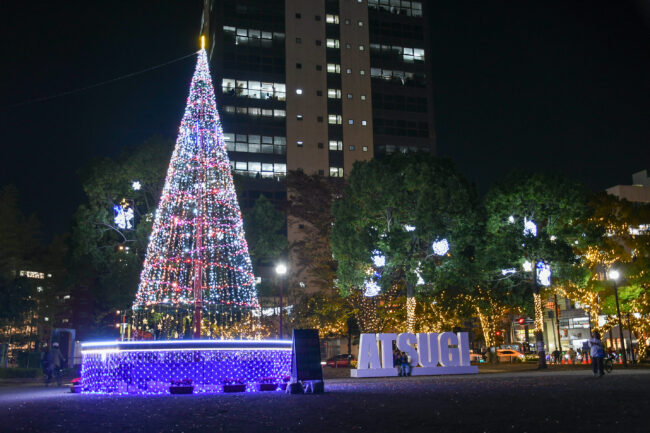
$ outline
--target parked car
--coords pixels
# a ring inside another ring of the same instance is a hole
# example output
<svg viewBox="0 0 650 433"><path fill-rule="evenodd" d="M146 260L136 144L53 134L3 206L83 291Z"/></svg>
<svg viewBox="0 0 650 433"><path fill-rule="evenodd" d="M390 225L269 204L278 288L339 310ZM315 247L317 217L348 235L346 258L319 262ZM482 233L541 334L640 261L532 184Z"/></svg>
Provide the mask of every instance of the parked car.
<svg viewBox="0 0 650 433"><path fill-rule="evenodd" d="M350 367L350 362L357 359L354 355L344 354L340 354L335 356L328 359L325 364L326 366L335 368L342 367Z"/></svg>
<svg viewBox="0 0 650 433"><path fill-rule="evenodd" d="M497 355L500 362L516 362L514 361L523 362L525 359L525 355L517 350L507 349L497 349Z"/></svg>
<svg viewBox="0 0 650 433"><path fill-rule="evenodd" d="M485 358L485 356L481 353L476 353L472 350L470 350L470 362L476 362L481 363L479 362L484 362Z"/></svg>

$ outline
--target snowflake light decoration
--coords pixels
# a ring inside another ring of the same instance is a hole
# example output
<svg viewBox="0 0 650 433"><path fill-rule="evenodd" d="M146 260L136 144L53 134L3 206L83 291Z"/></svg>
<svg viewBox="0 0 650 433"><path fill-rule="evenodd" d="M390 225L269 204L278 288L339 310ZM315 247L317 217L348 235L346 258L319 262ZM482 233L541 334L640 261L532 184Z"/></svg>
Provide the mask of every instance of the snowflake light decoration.
<svg viewBox="0 0 650 433"><path fill-rule="evenodd" d="M437 256L442 256L446 255L449 250L449 245L447 240L445 239L441 239L443 240L438 240L434 242L433 241L432 247L434 254L439 255Z"/></svg>

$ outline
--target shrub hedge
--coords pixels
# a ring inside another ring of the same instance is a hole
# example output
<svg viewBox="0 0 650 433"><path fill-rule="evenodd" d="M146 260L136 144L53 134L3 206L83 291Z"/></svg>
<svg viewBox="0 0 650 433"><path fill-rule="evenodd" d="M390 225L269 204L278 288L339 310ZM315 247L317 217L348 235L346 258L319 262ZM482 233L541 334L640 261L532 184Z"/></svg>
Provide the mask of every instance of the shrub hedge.
<svg viewBox="0 0 650 433"><path fill-rule="evenodd" d="M0 378L37 378L43 374L41 368L0 368Z"/></svg>

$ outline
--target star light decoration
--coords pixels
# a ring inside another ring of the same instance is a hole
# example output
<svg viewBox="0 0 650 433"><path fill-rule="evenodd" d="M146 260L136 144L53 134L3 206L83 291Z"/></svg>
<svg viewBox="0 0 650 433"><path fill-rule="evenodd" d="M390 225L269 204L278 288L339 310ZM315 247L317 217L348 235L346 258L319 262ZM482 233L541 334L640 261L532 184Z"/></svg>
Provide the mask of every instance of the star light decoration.
<svg viewBox="0 0 650 433"><path fill-rule="evenodd" d="M198 58L176 144L171 159L155 219L133 308L140 312L150 307L165 305L177 309L191 309L195 301L193 287L196 279L201 282L201 303L204 310L218 308L219 314L239 321L244 313L259 307L250 258L243 228L242 218L233 183L230 164L227 154L205 49L200 49Z"/></svg>
<svg viewBox="0 0 650 433"><path fill-rule="evenodd" d="M139 191L141 188L141 183L138 181L133 181L132 184L132 189L135 191Z"/></svg>

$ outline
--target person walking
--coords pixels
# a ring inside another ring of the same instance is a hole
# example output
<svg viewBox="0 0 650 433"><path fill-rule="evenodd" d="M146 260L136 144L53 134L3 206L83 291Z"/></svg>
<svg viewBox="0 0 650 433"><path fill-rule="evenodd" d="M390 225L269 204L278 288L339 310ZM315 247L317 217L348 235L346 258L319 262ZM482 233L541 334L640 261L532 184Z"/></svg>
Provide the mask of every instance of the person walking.
<svg viewBox="0 0 650 433"><path fill-rule="evenodd" d="M595 376L602 377L604 374L604 361L605 353L600 336L599 331L593 331L591 340L589 338L590 354L592 361L593 375Z"/></svg>
<svg viewBox="0 0 650 433"><path fill-rule="evenodd" d="M61 387L61 372L63 365L66 361L61 352L59 348L59 344L55 341L52 345L52 349L45 353L45 358L47 363L46 384L48 387L53 375L56 377L57 385Z"/></svg>

